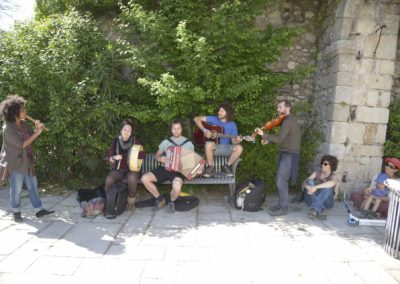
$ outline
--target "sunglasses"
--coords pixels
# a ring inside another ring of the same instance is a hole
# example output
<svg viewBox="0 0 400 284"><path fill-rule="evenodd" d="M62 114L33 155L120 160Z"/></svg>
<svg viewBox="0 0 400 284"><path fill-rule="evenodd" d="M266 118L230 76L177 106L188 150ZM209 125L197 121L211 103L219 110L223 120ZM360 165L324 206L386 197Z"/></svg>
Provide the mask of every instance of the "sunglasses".
<svg viewBox="0 0 400 284"><path fill-rule="evenodd" d="M326 162L322 162L324 163L321 163L321 165L326 166L330 165L330 164Z"/></svg>
<svg viewBox="0 0 400 284"><path fill-rule="evenodd" d="M385 166L388 167L393 170L397 169L397 167L389 164L387 163L386 162Z"/></svg>

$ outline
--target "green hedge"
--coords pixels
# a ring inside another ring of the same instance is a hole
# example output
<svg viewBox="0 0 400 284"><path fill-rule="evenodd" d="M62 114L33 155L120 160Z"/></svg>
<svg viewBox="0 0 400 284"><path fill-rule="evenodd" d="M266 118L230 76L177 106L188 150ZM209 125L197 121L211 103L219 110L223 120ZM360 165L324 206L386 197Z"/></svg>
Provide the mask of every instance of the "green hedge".
<svg viewBox="0 0 400 284"><path fill-rule="evenodd" d="M174 118L184 118L186 135L190 136L194 117L198 115L214 114L217 104L226 100L232 101L236 112L235 117L241 134L250 134L256 126L261 126L276 113L276 98L281 87L290 81L294 82L312 70L308 65L289 73L276 73L267 66L278 60L284 47L288 46L301 31L290 28L258 30L255 25L255 17L264 6L264 1L200 1L194 0L134 1L116 6L114 1L98 1L101 5L85 6L89 1L38 1L38 16L36 21L26 25L18 25L14 32L5 33L0 44L0 97L16 93L28 98L28 114L45 122L50 131L44 135L34 144L39 156L39 173L45 180L61 182L75 181L104 176L107 168L103 159L112 138L117 133L119 121L128 116L138 122L137 132L149 153L155 151L159 141L169 135L168 122ZM256 175L265 180L272 189L276 170L277 149L275 145L262 146L258 144L244 144L245 150L238 174L241 181ZM112 28L112 41L106 39L98 27L102 25L91 16L101 9L105 11L107 7L112 7L111 15L117 12ZM317 139L303 139L301 177L307 175L307 162L313 157ZM311 123L303 126L304 137L310 137ZM295 111L306 112L303 106L295 106Z"/></svg>

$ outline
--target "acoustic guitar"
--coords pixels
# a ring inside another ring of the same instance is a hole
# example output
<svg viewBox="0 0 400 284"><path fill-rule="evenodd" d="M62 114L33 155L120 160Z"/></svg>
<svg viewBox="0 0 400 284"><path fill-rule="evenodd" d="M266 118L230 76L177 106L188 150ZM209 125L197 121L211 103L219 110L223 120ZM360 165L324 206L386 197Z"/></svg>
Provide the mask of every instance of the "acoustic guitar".
<svg viewBox="0 0 400 284"><path fill-rule="evenodd" d="M219 138L226 138L237 139L237 137L241 137L242 140L249 142L255 142L255 137L250 136L246 136L225 134L222 126L209 124L209 123L202 121L202 123L203 127L211 132L211 137L209 138L205 137L203 131L195 125L194 131L193 134L193 141L196 146L204 146L205 142L209 141L213 142L217 144L219 143Z"/></svg>

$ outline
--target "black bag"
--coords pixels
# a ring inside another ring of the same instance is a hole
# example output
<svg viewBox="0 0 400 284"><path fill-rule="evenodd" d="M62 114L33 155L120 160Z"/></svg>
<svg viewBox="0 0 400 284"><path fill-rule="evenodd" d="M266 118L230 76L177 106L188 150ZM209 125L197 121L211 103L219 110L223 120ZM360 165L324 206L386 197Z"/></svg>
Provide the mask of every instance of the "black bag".
<svg viewBox="0 0 400 284"><path fill-rule="evenodd" d="M104 189L104 185L101 185L93 189L78 189L77 196L77 200L79 203L85 201L87 202L95 198L96 198L100 197L105 199L106 197L105 191Z"/></svg>
<svg viewBox="0 0 400 284"><path fill-rule="evenodd" d="M106 216L116 216L121 214L125 211L127 204L128 190L128 186L126 182L118 182L113 185L106 193Z"/></svg>
<svg viewBox="0 0 400 284"><path fill-rule="evenodd" d="M266 195L265 185L263 181L259 179L253 179L253 180L241 184L235 189L234 200L234 204L236 208L242 210L246 211L253 212L259 211L262 205L265 201Z"/></svg>
<svg viewBox="0 0 400 284"><path fill-rule="evenodd" d="M175 201L175 210L178 211L182 212L184 211L188 211L198 206L199 202L199 198L195 196L179 196ZM152 207L154 206L155 199L154 197L152 198L135 202L135 207L137 208ZM165 198L167 202L171 199L169 194L164 194L164 198Z"/></svg>

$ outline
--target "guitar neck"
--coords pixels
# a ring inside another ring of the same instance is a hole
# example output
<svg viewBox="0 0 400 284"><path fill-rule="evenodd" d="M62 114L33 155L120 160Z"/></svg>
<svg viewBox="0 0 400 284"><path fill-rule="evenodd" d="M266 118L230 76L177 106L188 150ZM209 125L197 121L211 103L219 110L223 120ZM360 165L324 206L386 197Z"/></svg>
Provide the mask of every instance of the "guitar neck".
<svg viewBox="0 0 400 284"><path fill-rule="evenodd" d="M221 133L217 133L216 136L218 138L231 138L235 139L239 136L227 134Z"/></svg>

